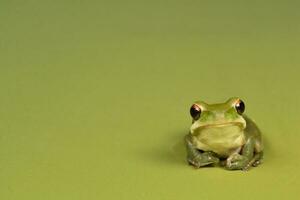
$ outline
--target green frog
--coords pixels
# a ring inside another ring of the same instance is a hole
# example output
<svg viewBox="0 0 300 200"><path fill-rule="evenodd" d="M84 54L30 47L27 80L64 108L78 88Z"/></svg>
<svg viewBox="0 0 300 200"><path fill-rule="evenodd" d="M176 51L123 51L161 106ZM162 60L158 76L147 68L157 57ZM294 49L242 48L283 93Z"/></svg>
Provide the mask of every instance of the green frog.
<svg viewBox="0 0 300 200"><path fill-rule="evenodd" d="M189 134L185 138L187 150L187 162L197 168L209 165L220 165L229 170L248 170L250 167L259 165L261 163L263 156L263 147L261 133L255 122L244 114L245 108L245 103L240 98L232 97L224 103L214 104L208 104L202 101L198 101L193 104L190 109L190 113L192 118L192 123Z"/></svg>

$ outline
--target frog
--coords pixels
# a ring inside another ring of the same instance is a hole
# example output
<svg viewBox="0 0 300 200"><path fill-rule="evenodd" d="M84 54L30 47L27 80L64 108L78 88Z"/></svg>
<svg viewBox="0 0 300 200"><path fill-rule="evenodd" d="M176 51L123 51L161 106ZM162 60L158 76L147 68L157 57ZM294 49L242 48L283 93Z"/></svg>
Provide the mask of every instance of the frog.
<svg viewBox="0 0 300 200"><path fill-rule="evenodd" d="M196 168L207 166L220 166L228 170L241 170L246 171L253 167L255 167L262 163L263 151L262 135L260 130L254 121L245 114L245 103L238 97L232 97L223 103L209 104L202 101L195 101L190 108L190 114L192 118L192 124L190 127L189 133L185 136L185 141L187 152L187 162Z"/></svg>

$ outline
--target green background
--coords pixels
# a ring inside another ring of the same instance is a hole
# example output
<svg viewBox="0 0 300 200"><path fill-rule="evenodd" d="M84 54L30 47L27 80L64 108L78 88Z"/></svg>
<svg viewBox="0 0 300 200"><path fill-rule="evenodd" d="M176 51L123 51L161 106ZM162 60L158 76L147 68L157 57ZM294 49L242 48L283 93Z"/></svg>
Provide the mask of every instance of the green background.
<svg viewBox="0 0 300 200"><path fill-rule="evenodd" d="M292 1L99 1L7 1L1 0L0 6L0 200L29 199L65 199L192 199L299 199L300 175L299 145L300 137L299 111L300 19L299 4ZM265 143L265 157L264 164L248 172L228 171L218 168L205 168L196 170L186 164L182 138L188 131L191 122L189 108L193 101L200 99L209 103L222 102L232 96L239 96L245 101L247 114L256 120L264 135Z"/></svg>

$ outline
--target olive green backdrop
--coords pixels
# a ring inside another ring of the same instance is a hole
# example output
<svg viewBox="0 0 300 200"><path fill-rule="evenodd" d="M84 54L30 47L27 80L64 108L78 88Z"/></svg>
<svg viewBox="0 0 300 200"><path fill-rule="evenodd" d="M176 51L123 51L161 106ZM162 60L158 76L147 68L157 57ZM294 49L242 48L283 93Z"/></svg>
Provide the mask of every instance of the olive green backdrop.
<svg viewBox="0 0 300 200"><path fill-rule="evenodd" d="M299 113L300 21L299 3L293 1L116 1L0 1L0 200L113 199L188 199L299 199L300 175L300 134ZM182 138L188 131L190 123L189 108L193 101L200 99L210 103L223 101L232 96L240 96L246 102L246 113L256 120L263 132L266 146L264 164L248 172L228 171L218 168L205 168L196 170L186 164Z"/></svg>

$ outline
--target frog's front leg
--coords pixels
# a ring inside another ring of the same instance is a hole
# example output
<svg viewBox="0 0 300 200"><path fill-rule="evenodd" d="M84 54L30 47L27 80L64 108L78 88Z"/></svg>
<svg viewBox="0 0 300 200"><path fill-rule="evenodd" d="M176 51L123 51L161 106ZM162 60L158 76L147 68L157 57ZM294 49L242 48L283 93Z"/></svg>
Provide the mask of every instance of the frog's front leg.
<svg viewBox="0 0 300 200"><path fill-rule="evenodd" d="M215 153L210 151L206 152L200 152L194 145L191 140L191 138L189 135L185 137L186 146L187 150L187 161L192 165L198 168L211 164L214 164L219 162L219 159Z"/></svg>
<svg viewBox="0 0 300 200"><path fill-rule="evenodd" d="M248 139L246 143L243 147L241 153L242 154L236 153L233 154L227 158L226 166L225 167L230 170L248 170L256 159L254 155L255 143L255 139L251 137L251 138Z"/></svg>

